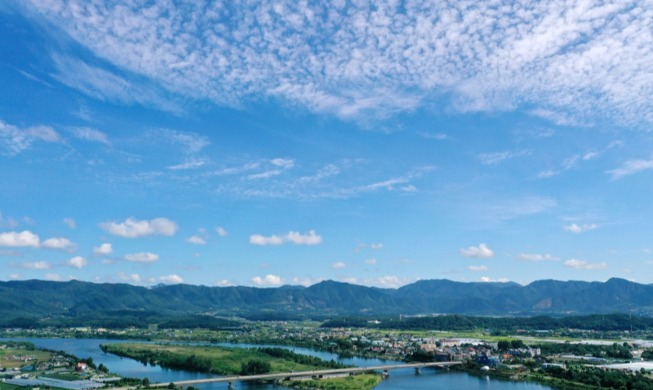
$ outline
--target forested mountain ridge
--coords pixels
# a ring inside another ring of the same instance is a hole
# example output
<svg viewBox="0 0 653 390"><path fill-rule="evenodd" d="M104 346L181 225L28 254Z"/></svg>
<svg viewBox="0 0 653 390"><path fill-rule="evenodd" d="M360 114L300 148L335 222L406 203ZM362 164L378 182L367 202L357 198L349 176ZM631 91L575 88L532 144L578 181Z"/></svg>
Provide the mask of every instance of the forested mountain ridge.
<svg viewBox="0 0 653 390"><path fill-rule="evenodd" d="M653 314L653 285L640 284L621 279L611 279L605 282L593 282L540 280L525 286L514 283L467 283L444 280L424 280L396 289L383 289L330 281L321 282L309 287L297 286L284 286L276 288L232 287L213 287L179 284L146 288L125 284L99 284L79 281L57 282L35 280L0 282L0 323L22 320L56 318L71 319L119 316L124 319L133 318L142 320L148 317L170 317L201 314L285 316L322 316L353 314L418 314L449 313L483 315L554 315L622 312L649 315Z"/></svg>

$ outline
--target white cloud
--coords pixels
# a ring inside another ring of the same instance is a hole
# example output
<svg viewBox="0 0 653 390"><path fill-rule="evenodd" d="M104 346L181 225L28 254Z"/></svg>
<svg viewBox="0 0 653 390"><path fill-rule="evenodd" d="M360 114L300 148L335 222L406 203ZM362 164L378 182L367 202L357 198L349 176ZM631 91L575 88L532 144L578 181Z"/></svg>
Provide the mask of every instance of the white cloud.
<svg viewBox="0 0 653 390"><path fill-rule="evenodd" d="M616 180L626 176L632 175L644 171L653 169L653 159L649 160L633 160L627 161L619 168L607 171L607 173L611 175L613 180Z"/></svg>
<svg viewBox="0 0 653 390"><path fill-rule="evenodd" d="M221 237L224 237L228 235L228 233L223 227L219 227L219 226L215 228L216 233Z"/></svg>
<svg viewBox="0 0 653 390"><path fill-rule="evenodd" d="M314 284L318 283L324 280L325 279L317 278L311 278L313 277L305 278L293 277L292 280L292 284L295 285L301 285L307 287Z"/></svg>
<svg viewBox="0 0 653 390"><path fill-rule="evenodd" d="M302 234L298 232L291 231L285 235L281 236L274 235L270 236L263 236L258 234L250 235L249 242L254 245L280 245L288 242L297 245L319 245L322 241L322 237L312 230L306 234Z"/></svg>
<svg viewBox="0 0 653 390"><path fill-rule="evenodd" d="M373 258L372 258L365 260L365 263L369 265L373 265L377 264L377 259Z"/></svg>
<svg viewBox="0 0 653 390"><path fill-rule="evenodd" d="M19 247L39 247L40 244L40 240L38 236L30 231L26 230L21 232L12 232L0 233L0 246Z"/></svg>
<svg viewBox="0 0 653 390"><path fill-rule="evenodd" d="M216 286L223 287L228 287L235 286L235 284L229 280L225 279L221 280L216 283Z"/></svg>
<svg viewBox="0 0 653 390"><path fill-rule="evenodd" d="M206 242L202 237L195 235L193 235L186 239L186 242L199 245L205 245L206 243Z"/></svg>
<svg viewBox="0 0 653 390"><path fill-rule="evenodd" d="M183 279L179 276L175 274L170 274L172 275L162 276L157 279L162 283L167 284L176 284L183 283Z"/></svg>
<svg viewBox="0 0 653 390"><path fill-rule="evenodd" d="M582 159L586 161L594 159L600 156L600 154L599 152L591 151L593 152L588 152L583 155L582 158Z"/></svg>
<svg viewBox="0 0 653 390"><path fill-rule="evenodd" d="M322 241L322 237L316 233L313 229L306 234L301 234L297 232L292 231L287 234L285 238L287 241L297 245L319 245Z"/></svg>
<svg viewBox="0 0 653 390"><path fill-rule="evenodd" d="M563 229L570 232L575 233L581 233L586 231L593 230L599 227L597 224L587 224L579 225L575 223L572 223L572 224L564 226Z"/></svg>
<svg viewBox="0 0 653 390"><path fill-rule="evenodd" d="M343 277L339 279L340 282L352 284L359 284L359 280L355 277Z"/></svg>
<svg viewBox="0 0 653 390"><path fill-rule="evenodd" d="M68 265L81 269L82 268L88 264L88 261L84 258L80 256L76 256L68 260Z"/></svg>
<svg viewBox="0 0 653 390"><path fill-rule="evenodd" d="M63 223L67 225L70 229L75 229L77 225L75 220L71 218L64 218L63 221Z"/></svg>
<svg viewBox="0 0 653 390"><path fill-rule="evenodd" d="M150 220L137 220L132 218L128 218L123 222L105 222L100 224L100 227L107 232L113 235L129 238L134 238L152 235L172 236L177 232L178 228L176 223L166 218L157 218Z"/></svg>
<svg viewBox="0 0 653 390"><path fill-rule="evenodd" d="M51 268L50 264L48 262L44 261L38 261L36 262L31 262L23 263L22 266L23 268L32 269L42 270L43 269L47 269Z"/></svg>
<svg viewBox="0 0 653 390"><path fill-rule="evenodd" d="M586 261L575 259L570 259L564 262L565 266L576 269L591 270L605 269L609 266L605 262L597 263L590 263Z"/></svg>
<svg viewBox="0 0 653 390"><path fill-rule="evenodd" d="M44 275L44 279L50 281L61 281L63 280L61 276L57 274L51 273Z"/></svg>
<svg viewBox="0 0 653 390"><path fill-rule="evenodd" d="M59 143L63 140L58 133L52 128L47 126L37 126L25 128L21 128L8 124L0 119L0 153L9 156L13 156L18 154L29 148L33 142L38 141L53 143Z"/></svg>
<svg viewBox="0 0 653 390"><path fill-rule="evenodd" d="M43 241L41 245L43 248L52 249L56 249L70 251L74 249L76 245L68 239L59 237L50 238Z"/></svg>
<svg viewBox="0 0 653 390"><path fill-rule="evenodd" d="M269 236L264 236L257 234L250 236L249 240L250 244L263 246L266 245L280 245L284 243L284 238L275 235Z"/></svg>
<svg viewBox="0 0 653 390"><path fill-rule="evenodd" d="M370 243L370 248L373 249L381 249L383 248L383 244L381 243L372 243L371 245Z"/></svg>
<svg viewBox="0 0 653 390"><path fill-rule="evenodd" d="M135 253L124 255L124 259L128 261L137 262L150 263L155 262L159 260L159 255L154 253L148 252L137 252L139 253Z"/></svg>
<svg viewBox="0 0 653 390"><path fill-rule="evenodd" d="M106 145L110 145L111 143L107 135L99 130L87 127L79 127L73 129L73 134L78 138L83 140L101 143Z"/></svg>
<svg viewBox="0 0 653 390"><path fill-rule="evenodd" d="M343 262L335 262L337 263L333 263L331 266L332 269L341 269L346 268L346 264Z"/></svg>
<svg viewBox="0 0 653 390"><path fill-rule="evenodd" d="M495 282L501 283L505 283L509 282L509 279L505 278L493 279L487 276L484 276L480 278L481 283L482 282L491 283L497 283Z"/></svg>
<svg viewBox="0 0 653 390"><path fill-rule="evenodd" d="M13 280L17 280L21 278L21 275L17 273L14 273L9 275L9 279Z"/></svg>
<svg viewBox="0 0 653 390"><path fill-rule="evenodd" d="M111 243L103 243L98 247L94 247L92 252L96 255L108 255L112 253L113 253L113 248Z"/></svg>
<svg viewBox="0 0 653 390"><path fill-rule="evenodd" d="M471 265L466 267L467 270L475 272L483 271L487 271L488 269L488 267L484 265L478 266Z"/></svg>
<svg viewBox="0 0 653 390"><path fill-rule="evenodd" d="M542 261L555 261L560 260L556 257L552 256L549 254L534 254L520 253L518 256L519 259L525 261L531 261L535 262Z"/></svg>
<svg viewBox="0 0 653 390"><path fill-rule="evenodd" d="M394 275L388 275L374 278L369 281L369 284L372 285L384 288L397 288L412 282L415 280L409 278L401 277Z"/></svg>
<svg viewBox="0 0 653 390"><path fill-rule="evenodd" d="M471 247L460 249L460 254L465 257L484 258L489 258L494 256L493 250L488 247L485 243L481 243L478 247L471 246Z"/></svg>
<svg viewBox="0 0 653 390"><path fill-rule="evenodd" d="M258 276L252 278L252 281L255 285L260 286L278 286L282 284L283 284L283 279L279 276L271 274L269 274L262 278Z"/></svg>
<svg viewBox="0 0 653 390"><path fill-rule="evenodd" d="M142 279L140 275L136 273L131 274L127 274L120 272L117 275L120 280L133 283L140 283Z"/></svg>

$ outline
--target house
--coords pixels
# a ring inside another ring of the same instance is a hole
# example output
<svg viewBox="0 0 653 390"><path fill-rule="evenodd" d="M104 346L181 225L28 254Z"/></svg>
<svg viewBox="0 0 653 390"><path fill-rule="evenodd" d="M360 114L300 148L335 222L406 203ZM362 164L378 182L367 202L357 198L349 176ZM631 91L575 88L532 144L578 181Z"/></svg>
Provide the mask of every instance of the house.
<svg viewBox="0 0 653 390"><path fill-rule="evenodd" d="M78 372L82 372L88 369L87 363L83 362L78 362L75 366L75 370Z"/></svg>

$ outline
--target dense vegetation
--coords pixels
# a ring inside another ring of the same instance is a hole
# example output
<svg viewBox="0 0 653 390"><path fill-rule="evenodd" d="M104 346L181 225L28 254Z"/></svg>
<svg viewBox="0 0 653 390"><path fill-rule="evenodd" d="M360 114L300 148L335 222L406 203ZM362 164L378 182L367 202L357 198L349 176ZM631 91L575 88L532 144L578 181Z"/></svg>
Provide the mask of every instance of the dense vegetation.
<svg viewBox="0 0 653 390"><path fill-rule="evenodd" d="M345 368L346 366L333 360L325 361L319 358L312 356L300 354L294 352L284 348L272 347L261 347L256 350L270 356L296 362L300 364L319 367L330 368Z"/></svg>
<svg viewBox="0 0 653 390"><path fill-rule="evenodd" d="M159 286L147 288L123 284L97 284L77 281L55 282L33 280L0 282L0 327L27 328L50 326L92 326L108 328L143 327L153 324L172 327L231 328L238 325L225 318L237 317L258 320L277 320L322 319L342 315L390 315L430 313L453 313L471 315L504 315L521 316L624 312L646 315L653 315L653 285L638 284L621 279L611 279L604 283L571 281L565 282L551 280L537 281L525 286L514 283L463 283L446 280L424 280L396 289L382 289L329 281L318 283L309 287L297 286L283 286L278 288L228 287L215 287L184 285ZM430 323L431 319L412 319L415 325L447 328L447 324ZM597 318L594 322L597 330L622 327ZM634 316L631 326L638 329L651 326ZM546 321L543 317L538 325L538 317L532 317L531 327L546 328ZM224 319L214 320L198 315L209 313ZM466 328L478 326L476 321Z"/></svg>
<svg viewBox="0 0 653 390"><path fill-rule="evenodd" d="M206 372L225 375L276 372L305 371L317 369L340 368L345 367L333 361L326 362L318 358L299 354L280 348L231 348L211 346L193 346L150 344L112 344L100 346L103 351L121 356L132 358L145 364L157 364L166 368L182 369L187 371Z"/></svg>
<svg viewBox="0 0 653 390"><path fill-rule="evenodd" d="M575 383L579 383L591 386L595 388L624 389L643 390L649 390L653 388L653 379L638 372L631 375L619 371L607 370L586 366L572 366L565 368L554 367L547 370L547 375L556 378Z"/></svg>
<svg viewBox="0 0 653 390"><path fill-rule="evenodd" d="M415 317L374 317L378 321L372 322L373 317L352 316L334 318L324 322L323 327L331 328L340 327L349 327L409 330L462 330L487 329L492 331L499 330L505 332L528 329L529 330L549 330L569 328L574 329L605 331L643 330L653 329L653 318L633 316L625 314L607 314L603 315L569 316L563 317L538 316L534 317L488 317L457 315L447 315Z"/></svg>
<svg viewBox="0 0 653 390"><path fill-rule="evenodd" d="M284 382L288 385L294 388L302 389L349 390L347 389L367 390L372 389L381 382L381 375L366 374L361 375L352 376L323 380L298 380Z"/></svg>
<svg viewBox="0 0 653 390"><path fill-rule="evenodd" d="M614 343L610 346L596 345L576 343L543 343L530 346L534 348L539 348L543 355L555 355L566 354L580 356L590 356L599 358L628 359L632 359L633 357L631 352L632 348L629 344L625 343L622 344Z"/></svg>

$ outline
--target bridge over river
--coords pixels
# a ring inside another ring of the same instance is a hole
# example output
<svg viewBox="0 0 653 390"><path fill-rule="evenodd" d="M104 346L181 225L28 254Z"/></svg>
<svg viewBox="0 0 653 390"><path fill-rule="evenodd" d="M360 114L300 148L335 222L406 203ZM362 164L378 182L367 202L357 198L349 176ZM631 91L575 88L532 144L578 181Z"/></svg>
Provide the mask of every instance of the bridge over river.
<svg viewBox="0 0 653 390"><path fill-rule="evenodd" d="M178 386L190 386L209 383L225 382L231 384L234 382L265 380L283 380L295 378L323 378L347 375L372 371L382 371L386 373L391 370L396 369L414 368L417 374L423 368L431 367L438 368L448 368L448 367L461 364L461 362L431 362L429 363L419 363L397 364L347 368L318 370L276 373L253 375L229 376L179 381L172 382ZM157 383L149 385L151 387L166 387L170 383Z"/></svg>

